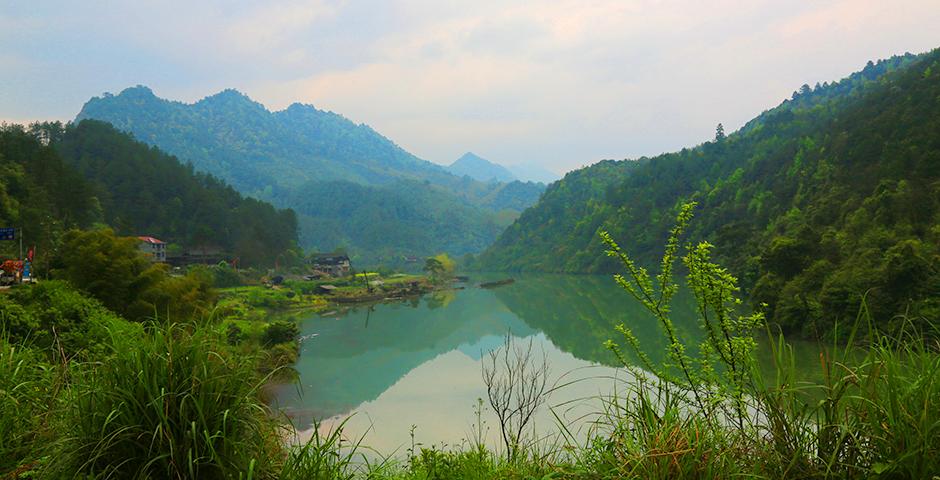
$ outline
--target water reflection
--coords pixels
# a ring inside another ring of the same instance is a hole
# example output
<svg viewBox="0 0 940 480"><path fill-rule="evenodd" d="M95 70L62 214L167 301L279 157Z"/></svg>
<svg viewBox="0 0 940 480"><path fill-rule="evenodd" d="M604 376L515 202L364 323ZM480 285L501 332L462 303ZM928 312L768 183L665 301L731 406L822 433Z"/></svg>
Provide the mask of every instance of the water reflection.
<svg viewBox="0 0 940 480"><path fill-rule="evenodd" d="M327 428L354 411L356 415L348 426L353 434L369 431L367 444L388 453L408 443L410 426L417 425L418 439L426 444L444 442L452 444L468 437L476 400L486 395L480 375L483 353L500 346L506 333L518 338L532 338L548 357L555 378L567 373L566 381L577 381L553 395L550 405L562 405L574 399L610 394L614 386L611 378L625 373L611 368L616 358L602 346L607 339L618 339L613 327L621 322L630 327L654 362L663 361L665 343L655 319L608 277L565 275L533 275L518 277L515 283L490 290L476 288L438 293L406 302L356 308L331 316L311 316L302 323L303 342L298 363L299 384L278 387L276 394L277 402L301 430L311 427L313 419L325 420ZM677 331L691 344L698 344L693 299L688 291L681 289L672 306ZM561 412L575 418L600 407L575 404ZM546 410L538 421L551 428L552 417Z"/></svg>

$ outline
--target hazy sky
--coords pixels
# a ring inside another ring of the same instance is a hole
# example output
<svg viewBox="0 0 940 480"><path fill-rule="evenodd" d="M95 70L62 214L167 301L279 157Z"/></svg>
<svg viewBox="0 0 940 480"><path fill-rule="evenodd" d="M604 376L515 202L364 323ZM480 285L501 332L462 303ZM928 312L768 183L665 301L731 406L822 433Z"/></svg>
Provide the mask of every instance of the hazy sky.
<svg viewBox="0 0 940 480"><path fill-rule="evenodd" d="M159 96L191 102L227 87L237 88L275 111L297 101L340 113L357 122L367 123L421 158L448 164L468 149L502 164L537 163L560 172L602 159L649 155L693 145L712 137L719 121L730 131L788 96L802 84L835 80L861 68L867 60L940 47L940 0L744 1L563 0L518 2L505 0L283 1L11 1L0 1L0 120L72 119L89 97L139 84L149 85Z"/></svg>

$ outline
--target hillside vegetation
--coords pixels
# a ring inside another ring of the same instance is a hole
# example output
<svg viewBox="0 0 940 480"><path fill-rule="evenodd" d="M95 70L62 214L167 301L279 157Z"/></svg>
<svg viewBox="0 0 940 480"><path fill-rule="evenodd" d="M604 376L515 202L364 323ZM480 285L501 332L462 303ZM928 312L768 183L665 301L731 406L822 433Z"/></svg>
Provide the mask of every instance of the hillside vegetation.
<svg viewBox="0 0 940 480"><path fill-rule="evenodd" d="M453 254L480 251L495 240L498 231L538 199L545 186L530 182L483 182L450 173L445 168L412 155L367 125L357 124L336 113L319 110L310 105L294 104L284 110L273 112L239 92L229 89L190 105L158 98L148 87L137 86L116 94L88 100L76 119L99 119L191 163L196 170L220 177L245 194L296 210L301 226L301 246L327 251L343 246L359 264L394 264L407 256L425 256L444 251ZM426 208L428 196L433 196L440 208L452 211L454 215L423 214L419 219L409 213ZM361 228L377 215L386 220L369 226L367 235ZM400 241L404 235L416 232L420 234Z"/></svg>
<svg viewBox="0 0 940 480"><path fill-rule="evenodd" d="M240 259L243 265L268 264L279 254L295 247L297 235L296 218L290 210L277 210L268 204L244 197L216 178L195 172L172 157L140 142L102 122L85 121L66 127L56 123L35 124L28 128L14 125L0 129L0 195L0 223L23 228L24 243L36 247L38 263L47 262L62 245L67 231L108 225L124 236L152 235L183 248L208 245L220 247Z"/></svg>
<svg viewBox="0 0 940 480"><path fill-rule="evenodd" d="M616 265L599 255L603 249L595 232L605 229L645 263L659 256L658 240L667 234L678 203L697 200L699 217L691 237L715 244L717 256L739 277L756 305L764 302L771 321L806 334L830 332L835 325L855 319L863 295L877 316L887 322L897 313L905 311L920 319L940 317L940 129L940 50L928 54L899 56L873 64L837 83L802 87L791 99L751 121L740 130L688 150L634 161L605 161L572 173L549 187L537 205L525 212L480 259L480 268L578 272L612 272Z"/></svg>

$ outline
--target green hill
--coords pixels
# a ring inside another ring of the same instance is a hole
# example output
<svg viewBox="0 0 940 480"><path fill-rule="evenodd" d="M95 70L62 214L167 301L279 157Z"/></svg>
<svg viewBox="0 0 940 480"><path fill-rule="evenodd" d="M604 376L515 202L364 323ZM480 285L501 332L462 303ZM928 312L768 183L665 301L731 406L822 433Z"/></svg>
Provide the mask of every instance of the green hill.
<svg viewBox="0 0 940 480"><path fill-rule="evenodd" d="M691 238L715 243L717 256L741 280L755 303L767 302L769 317L784 327L809 333L829 331L835 323L854 320L863 294L878 318L890 318L898 311L933 319L940 314L940 161L940 50L921 55L906 55L867 65L863 70L836 83L802 87L791 99L754 119L737 132L683 151L632 161L607 161L570 173L547 189L538 204L523 213L480 258L480 268L582 272L612 272L617 267L606 258L595 232L604 228L645 264L654 265L681 201L698 201Z"/></svg>
<svg viewBox="0 0 940 480"><path fill-rule="evenodd" d="M77 118L103 120L194 165L195 169L220 177L245 194L296 210L301 224L303 247L328 250L344 246L357 262L370 264L393 263L403 255L427 255L443 251L454 254L480 250L494 241L499 230L483 224L507 225L525 208L535 203L545 186L528 182L482 182L449 173L444 167L419 159L366 125L356 124L336 113L319 110L309 105L295 104L274 113L235 90L226 90L190 105L158 98L148 87L139 86L88 100ZM458 215L425 215L412 224L402 212L418 210L426 205L426 193ZM369 228L370 235L363 235L366 218L357 216L366 211L388 219L397 219L397 223L379 222L383 229ZM435 191L412 196L416 181ZM403 232L422 232L404 243L388 239L400 238ZM375 201L381 196L387 203Z"/></svg>
<svg viewBox="0 0 940 480"><path fill-rule="evenodd" d="M39 259L58 248L58 241L67 229L89 228L102 223L109 225L123 236L151 235L184 247L210 245L220 247L238 257L244 265L269 264L280 253L296 246L297 231L295 214L289 210L277 210L267 203L244 197L221 181L209 175L194 172L192 168L155 148L146 145L102 122L84 121L65 127L58 123L35 124L27 128L14 125L0 129L0 205L0 221L4 225L22 227L27 244L36 245Z"/></svg>

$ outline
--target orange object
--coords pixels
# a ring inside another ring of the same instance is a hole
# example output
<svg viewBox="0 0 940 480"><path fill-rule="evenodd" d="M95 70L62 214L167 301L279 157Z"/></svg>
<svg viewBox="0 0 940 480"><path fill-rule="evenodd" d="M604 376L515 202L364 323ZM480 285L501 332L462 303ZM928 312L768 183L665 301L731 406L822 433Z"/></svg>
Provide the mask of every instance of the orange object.
<svg viewBox="0 0 940 480"><path fill-rule="evenodd" d="M23 262L18 260L5 260L0 267L4 272L8 273L21 272L23 269Z"/></svg>

